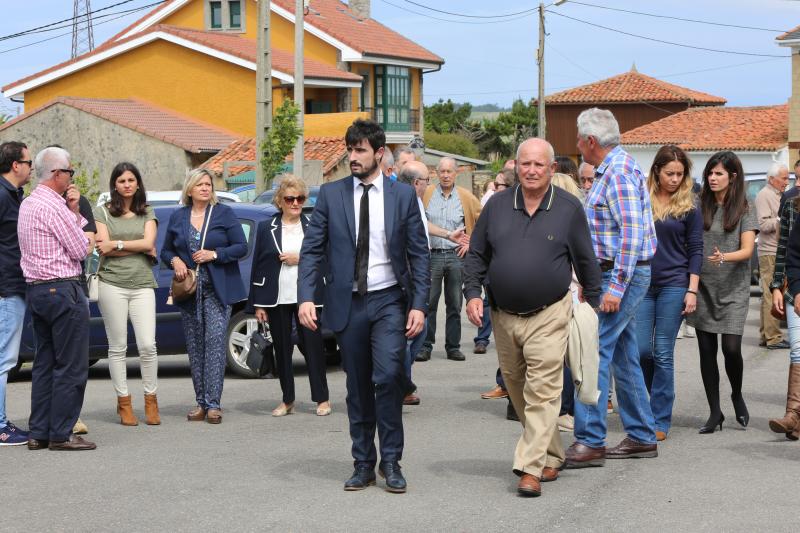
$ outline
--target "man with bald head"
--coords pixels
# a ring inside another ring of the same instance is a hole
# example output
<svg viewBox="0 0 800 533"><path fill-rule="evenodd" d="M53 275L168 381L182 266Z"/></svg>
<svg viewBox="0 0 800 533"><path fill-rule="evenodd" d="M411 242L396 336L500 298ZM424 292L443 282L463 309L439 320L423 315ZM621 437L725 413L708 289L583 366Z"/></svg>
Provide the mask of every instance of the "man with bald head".
<svg viewBox="0 0 800 533"><path fill-rule="evenodd" d="M470 240L470 249L465 262L464 294L467 301L467 315L472 323L479 326L483 315L482 285L486 280L500 368L509 394L523 428L514 456L513 472L520 477L518 492L524 496L540 496L542 481L554 481L565 460L565 454L556 425L561 401L563 370L573 303L570 287L573 268L583 289L583 297L593 306L600 304L601 274L592 246L589 228L581 203L574 195L550 184L556 165L552 146L543 139L528 139L520 145L517 155L518 184L495 194L485 207Z"/></svg>

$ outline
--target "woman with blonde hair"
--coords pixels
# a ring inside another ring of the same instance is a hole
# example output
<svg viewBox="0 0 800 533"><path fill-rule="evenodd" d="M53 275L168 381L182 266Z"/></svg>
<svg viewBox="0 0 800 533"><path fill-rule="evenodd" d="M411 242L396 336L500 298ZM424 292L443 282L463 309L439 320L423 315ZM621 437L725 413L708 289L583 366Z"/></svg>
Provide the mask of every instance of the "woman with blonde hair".
<svg viewBox="0 0 800 533"><path fill-rule="evenodd" d="M273 338L278 374L282 391L282 401L272 412L272 416L281 417L292 413L295 405L295 391L292 358L294 346L292 337L293 321L296 326L299 345L307 363L312 400L317 403L316 413L319 417L331 414L321 327L313 331L300 324L298 316L297 287L299 254L310 218L301 211L308 197L307 186L303 180L291 175L283 177L274 196L274 204L280 211L272 218L261 222L257 227L249 296L247 306L248 312L253 312L260 323L268 322ZM323 297L323 284L318 284L314 298L319 320Z"/></svg>
<svg viewBox="0 0 800 533"><path fill-rule="evenodd" d="M196 169L189 174L184 185L182 196L183 207L173 212L169 220L160 258L174 270L175 280L182 281L196 272L196 292L185 300L174 302L180 309L190 363L197 406L188 413L187 420L217 424L222 421L221 400L226 360L226 334L232 304L243 300L248 296L241 280L238 261L247 254L247 242L240 223L231 208L218 202L214 191L212 175L205 169Z"/></svg>
<svg viewBox="0 0 800 533"><path fill-rule="evenodd" d="M637 312L637 331L641 365L646 385L650 394L650 403L654 418L657 441L665 440L671 426L672 407L674 402L674 346L683 316L694 312L697 304L697 294L703 255L703 218L698 209L692 189L694 182L691 176L691 164L683 149L673 145L664 145L657 152L649 173L648 180L654 223L658 240L658 248L651 262L651 280L649 289Z"/></svg>

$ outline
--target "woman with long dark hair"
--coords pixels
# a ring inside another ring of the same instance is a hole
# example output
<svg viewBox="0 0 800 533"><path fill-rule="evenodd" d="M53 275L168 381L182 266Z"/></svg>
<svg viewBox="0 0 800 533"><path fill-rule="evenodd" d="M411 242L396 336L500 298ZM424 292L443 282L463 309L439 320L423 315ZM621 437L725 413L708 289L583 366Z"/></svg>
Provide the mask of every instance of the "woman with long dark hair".
<svg viewBox="0 0 800 533"><path fill-rule="evenodd" d="M688 322L696 328L702 378L710 411L709 417L699 433L713 433L717 427L722 428L724 417L720 405L717 354L720 337L726 372L732 389L731 397L737 422L745 428L749 421L749 414L742 395L743 361L741 352L742 336L749 303L750 277L749 264L758 227L757 219L746 198L743 167L740 160L732 151L714 153L703 170L704 180L700 197L704 231L703 238L705 259L701 270L696 312L689 317Z"/></svg>
<svg viewBox="0 0 800 533"><path fill-rule="evenodd" d="M654 415L656 438L660 441L665 440L671 426L672 409L675 397L674 384L674 345L683 317L695 311L700 272L703 260L703 220L692 189L694 182L691 176L691 163L683 150L673 144L660 147L655 157L647 179L658 243L658 247L651 263L651 277L650 286L637 312L637 333L642 371L650 396L650 404Z"/></svg>
<svg viewBox="0 0 800 533"><path fill-rule="evenodd" d="M155 314L156 310L154 289L157 285L151 269L157 230L157 220L152 208L147 205L145 187L139 170L132 163L122 162L113 168L109 183L110 201L93 209L97 228L96 237L96 248L101 257L98 269L99 286L98 305L102 314L108 341L108 366L117 397L117 409L121 424L129 426L139 425L133 411L131 397L127 384L126 357L128 342L128 320L133 326L139 355L145 407L146 423L152 425L160 424L157 400L157 355L155 337Z"/></svg>

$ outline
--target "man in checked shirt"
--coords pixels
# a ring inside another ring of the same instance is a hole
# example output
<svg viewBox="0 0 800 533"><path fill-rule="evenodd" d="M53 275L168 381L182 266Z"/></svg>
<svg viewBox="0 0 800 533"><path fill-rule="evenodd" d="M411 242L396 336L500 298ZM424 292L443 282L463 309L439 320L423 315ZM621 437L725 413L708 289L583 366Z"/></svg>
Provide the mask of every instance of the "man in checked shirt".
<svg viewBox="0 0 800 533"><path fill-rule="evenodd" d="M577 119L578 133L577 146L585 162L595 167L595 181L584 203L595 253L602 271L602 298L599 308L599 328L600 354L598 388L604 401L608 393L610 366L614 374L620 417L627 436L618 446L606 450L606 404L603 400L593 406L575 402L574 444L566 452L567 468L603 466L606 458L617 459L658 456L653 417L639 359L634 317L650 283L650 260L655 253L657 243L645 177L633 158L619 146L620 133L618 123L610 111L592 108L582 112Z"/></svg>
<svg viewBox="0 0 800 533"><path fill-rule="evenodd" d="M82 229L86 222L79 212L80 195L72 180L73 174L69 154L61 148L48 147L37 154L34 164L38 185L21 204L18 222L18 229L22 271L27 283L26 294L36 337L36 355L32 371L31 409L28 448L33 451L43 449L71 451L92 450L96 445L71 432L81 411L88 374L88 337L89 315L88 301L81 285L81 263L89 252L90 244Z"/></svg>

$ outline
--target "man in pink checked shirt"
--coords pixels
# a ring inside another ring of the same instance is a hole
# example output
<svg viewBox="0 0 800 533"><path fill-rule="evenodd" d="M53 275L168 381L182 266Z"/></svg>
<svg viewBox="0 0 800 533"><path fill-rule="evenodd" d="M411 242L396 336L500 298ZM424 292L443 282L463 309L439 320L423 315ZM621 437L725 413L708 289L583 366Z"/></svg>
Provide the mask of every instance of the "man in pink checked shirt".
<svg viewBox="0 0 800 533"><path fill-rule="evenodd" d="M31 451L43 449L71 451L92 450L96 445L71 432L80 413L88 374L88 341L89 311L87 299L81 285L81 263L89 252L89 242L82 229L86 222L79 212L80 195L72 180L73 174L69 154L61 148L49 147L38 153L33 164L39 185L21 204L18 222L18 230L22 269L27 285L27 301L31 312L36 340L36 355L32 371L31 411L29 423L30 432L28 446Z"/></svg>

